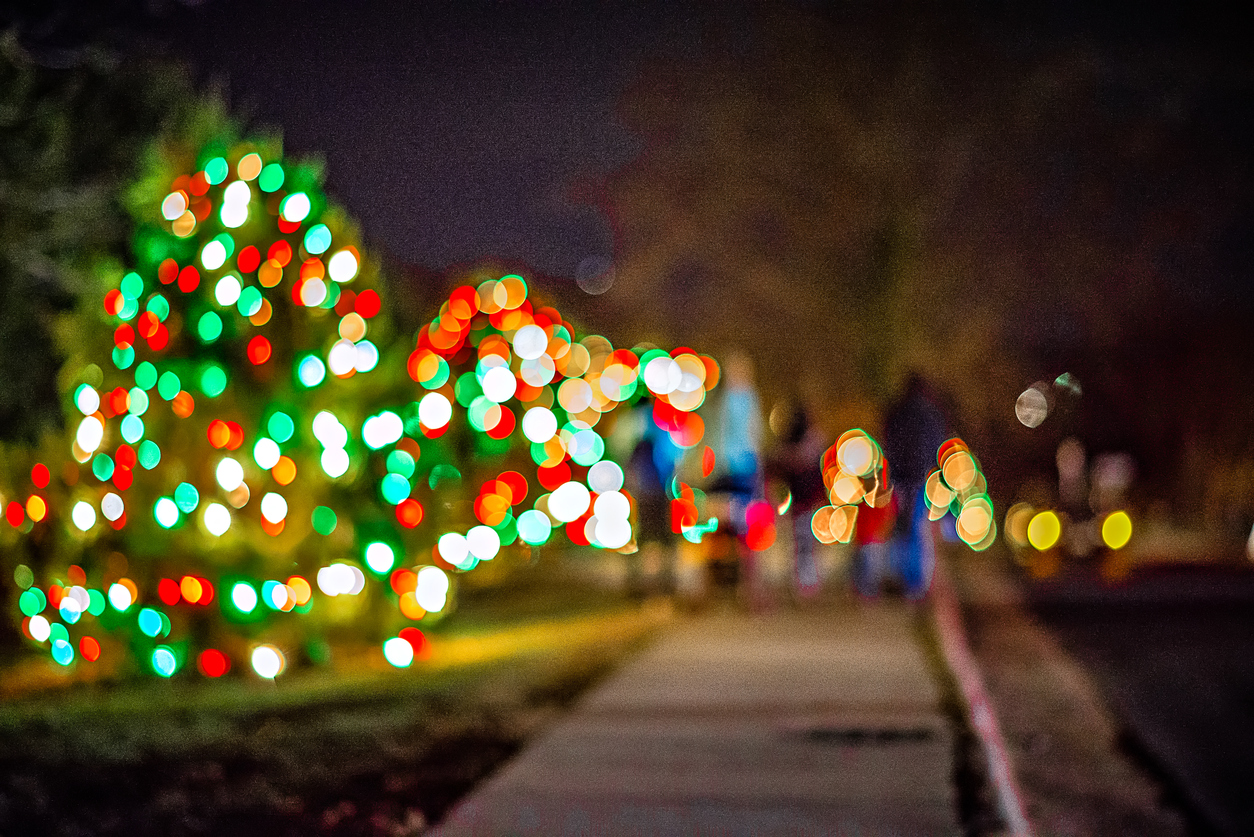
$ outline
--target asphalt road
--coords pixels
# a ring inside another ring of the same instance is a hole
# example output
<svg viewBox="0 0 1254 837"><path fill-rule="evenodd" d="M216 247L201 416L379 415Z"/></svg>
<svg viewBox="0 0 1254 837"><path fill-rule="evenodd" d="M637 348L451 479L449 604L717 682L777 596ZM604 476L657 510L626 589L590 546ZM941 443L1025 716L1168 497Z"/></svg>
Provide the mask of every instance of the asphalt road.
<svg viewBox="0 0 1254 837"><path fill-rule="evenodd" d="M1254 835L1254 566L1229 566L1163 567L1134 573L1130 579L1113 586L1098 581L1095 575L1080 573L1034 585L1030 592L1033 607L1066 648L1096 679L1113 709L1131 733L1132 746L1141 750L1142 760L1163 779L1202 834Z"/></svg>

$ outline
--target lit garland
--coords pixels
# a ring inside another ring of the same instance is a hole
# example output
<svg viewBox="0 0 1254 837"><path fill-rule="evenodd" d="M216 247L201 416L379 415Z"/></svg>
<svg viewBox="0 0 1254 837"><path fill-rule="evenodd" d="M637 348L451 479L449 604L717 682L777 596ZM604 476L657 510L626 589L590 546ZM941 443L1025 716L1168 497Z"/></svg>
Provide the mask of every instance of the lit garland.
<svg viewBox="0 0 1254 837"><path fill-rule="evenodd" d="M887 509L892 501L891 467L879 444L863 430L856 428L844 433L823 455L821 465L830 504L815 511L811 523L813 534L822 543L850 543L855 536L859 511L863 506L873 509ZM997 528L985 478L977 460L961 438L952 438L941 445L937 452L938 467L929 474L924 489L930 521L939 521L947 515L953 515L957 537L977 552L987 549L996 538ZM897 514L909 514L910 510L899 510Z"/></svg>
<svg viewBox="0 0 1254 837"><path fill-rule="evenodd" d="M142 229L134 248L137 263L103 298L107 325L83 340L110 340L71 380L67 394L77 416L65 462L44 450L3 493L9 531L47 578L42 585L26 562L16 568L22 633L63 665L135 654L142 668L169 678L190 665L215 678L245 660L260 677L278 676L296 646L316 662L327 646L303 641L353 625L375 633L446 610L455 577L511 548L539 547L560 527L571 543L615 550L633 549L632 500L597 428L618 407L651 398L653 419L681 448L695 447L705 435L698 409L718 380L718 364L690 350L616 349L602 336L578 337L556 309L533 304L523 277L511 275L456 289L408 350L395 337L372 262L364 257L347 218L328 205L314 173L241 145L224 153L206 152L195 174L177 177L160 199L161 227ZM423 654L426 640L412 623L381 642L385 659L402 668ZM471 498L461 472L472 467L486 480Z"/></svg>

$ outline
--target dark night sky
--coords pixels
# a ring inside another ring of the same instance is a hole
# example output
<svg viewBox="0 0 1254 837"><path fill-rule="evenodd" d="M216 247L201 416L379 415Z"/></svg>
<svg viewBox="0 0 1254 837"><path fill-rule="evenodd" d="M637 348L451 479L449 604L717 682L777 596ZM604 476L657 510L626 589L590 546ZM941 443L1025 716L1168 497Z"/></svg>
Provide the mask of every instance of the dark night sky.
<svg viewBox="0 0 1254 837"><path fill-rule="evenodd" d="M173 17L168 26L172 50L189 58L202 78L226 80L233 106L260 123L281 126L288 152L320 154L327 160L329 188L358 218L369 236L400 258L435 269L490 256L519 260L549 274L572 276L583 257L613 255L609 223L594 210L568 201L565 189L575 177L601 177L630 161L639 144L614 118L615 100L644 56L684 57L696 53L710 15L667 11L668 3L563 5L522 3L255 2L211 0Z"/></svg>

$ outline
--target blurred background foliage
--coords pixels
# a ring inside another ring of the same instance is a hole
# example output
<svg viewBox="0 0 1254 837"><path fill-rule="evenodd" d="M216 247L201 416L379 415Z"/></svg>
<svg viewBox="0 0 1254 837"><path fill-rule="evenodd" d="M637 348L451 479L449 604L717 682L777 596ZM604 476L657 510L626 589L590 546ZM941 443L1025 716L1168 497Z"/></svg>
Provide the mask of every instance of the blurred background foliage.
<svg viewBox="0 0 1254 837"><path fill-rule="evenodd" d="M104 51L84 49L64 66L51 66L36 59L11 29L0 37L0 346L0 381L0 442L34 442L46 428L62 426L56 372L84 326L77 308L80 299L94 300L102 288L98 275L126 261L134 228L123 201L156 136L178 122L221 118L221 107L211 98L194 96L186 76L174 65L121 62Z"/></svg>
<svg viewBox="0 0 1254 837"><path fill-rule="evenodd" d="M1213 481L1177 453L1182 446L1226 451L1225 463L1203 455L1209 466L1254 473L1254 450L1241 418L1254 409L1254 341L1247 323L1254 297L1247 284L1251 173L1241 137L1251 133L1241 110L1251 82L1248 61L1181 37L1172 48L1149 49L1131 36L1050 39L1041 26L1009 39L981 18L902 5L860 15L855 7L823 14L773 7L757 21L761 37L751 45L715 32L700 59L659 61L644 69L621 102L620 116L644 141L638 158L604 183L581 184L579 194L604 206L615 222L618 282L600 299L617 310L625 329L650 330L714 348L739 344L755 354L762 388L773 396L794 389L824 407L833 433L858 424L871 428L908 371L919 370L951 393L957 422L985 463L993 489L1011 495L1028 475L1052 473L1054 449L1066 435L1080 435L1091 450L1133 451L1149 484L1196 511L1199 487ZM1082 397L1061 393L1049 423L1032 432L1012 419L1014 399L1028 385L1068 372L1079 379Z"/></svg>

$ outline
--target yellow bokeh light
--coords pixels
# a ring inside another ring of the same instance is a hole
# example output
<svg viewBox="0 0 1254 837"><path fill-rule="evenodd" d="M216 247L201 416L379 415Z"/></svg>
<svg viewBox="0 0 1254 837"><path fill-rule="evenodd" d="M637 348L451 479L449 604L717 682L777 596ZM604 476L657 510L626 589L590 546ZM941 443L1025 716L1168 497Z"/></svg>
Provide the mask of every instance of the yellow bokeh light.
<svg viewBox="0 0 1254 837"><path fill-rule="evenodd" d="M1126 512L1117 511L1104 518L1101 531L1103 541L1111 550L1118 550L1125 546L1131 538L1132 532L1132 523Z"/></svg>
<svg viewBox="0 0 1254 837"><path fill-rule="evenodd" d="M1058 516L1052 511L1044 511L1033 516L1027 527L1027 537L1030 544L1039 551L1048 550L1056 544L1061 534L1061 522Z"/></svg>

